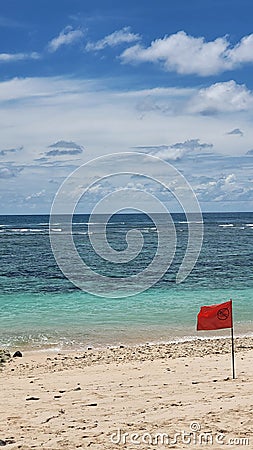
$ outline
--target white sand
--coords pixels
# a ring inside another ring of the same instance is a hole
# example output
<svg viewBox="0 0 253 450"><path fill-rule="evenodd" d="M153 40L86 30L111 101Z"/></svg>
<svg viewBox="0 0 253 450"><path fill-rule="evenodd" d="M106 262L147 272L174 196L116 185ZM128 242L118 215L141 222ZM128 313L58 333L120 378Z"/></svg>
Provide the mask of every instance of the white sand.
<svg viewBox="0 0 253 450"><path fill-rule="evenodd" d="M44 353L28 353L5 364L1 374L0 437L6 444L5 448L26 450L35 449L126 449L210 448L253 448L253 338L248 338L236 339L236 380L231 379L231 364L230 341L225 339L192 342L181 344L170 344L98 350L90 350L85 352L53 355ZM213 445L197 444L201 433L209 432L208 436L204 434L202 439L213 439ZM174 433L178 433L177 443L173 444ZM230 443L229 439L237 439L233 445L224 445ZM156 434L160 433L167 433L162 437ZM197 431L190 436L188 432Z"/></svg>

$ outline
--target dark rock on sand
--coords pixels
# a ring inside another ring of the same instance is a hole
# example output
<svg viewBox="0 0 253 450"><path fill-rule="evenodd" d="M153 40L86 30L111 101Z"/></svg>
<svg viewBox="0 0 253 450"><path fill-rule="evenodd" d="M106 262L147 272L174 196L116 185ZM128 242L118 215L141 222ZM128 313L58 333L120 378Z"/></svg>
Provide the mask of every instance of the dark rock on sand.
<svg viewBox="0 0 253 450"><path fill-rule="evenodd" d="M7 444L11 444L15 443L14 439L8 439L4 440L0 439L0 446L6 446Z"/></svg>
<svg viewBox="0 0 253 450"><path fill-rule="evenodd" d="M16 357L22 357L23 356L21 352L20 351L16 351L13 355L14 359Z"/></svg>

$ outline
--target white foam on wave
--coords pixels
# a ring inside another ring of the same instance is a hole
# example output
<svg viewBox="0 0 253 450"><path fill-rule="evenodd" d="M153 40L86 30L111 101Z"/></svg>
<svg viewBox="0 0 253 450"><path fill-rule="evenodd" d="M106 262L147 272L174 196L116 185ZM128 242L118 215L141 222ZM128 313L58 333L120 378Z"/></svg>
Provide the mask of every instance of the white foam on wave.
<svg viewBox="0 0 253 450"><path fill-rule="evenodd" d="M157 232L157 228L155 227L147 227L143 228L139 228L141 229L137 228L131 230L135 230L146 233L153 232L153 231ZM125 230L121 231L125 233Z"/></svg>
<svg viewBox="0 0 253 450"><path fill-rule="evenodd" d="M103 225L112 226L123 225L126 223L124 222L72 222L72 225Z"/></svg>
<svg viewBox="0 0 253 450"><path fill-rule="evenodd" d="M108 223L106 222L86 222L83 224L88 225L105 225Z"/></svg>
<svg viewBox="0 0 253 450"><path fill-rule="evenodd" d="M204 222L202 221L179 221L175 223L184 224L201 224Z"/></svg>
<svg viewBox="0 0 253 450"><path fill-rule="evenodd" d="M231 224L219 224L219 227L225 227L223 228L228 227L232 227L235 225L233 224L229 223Z"/></svg>

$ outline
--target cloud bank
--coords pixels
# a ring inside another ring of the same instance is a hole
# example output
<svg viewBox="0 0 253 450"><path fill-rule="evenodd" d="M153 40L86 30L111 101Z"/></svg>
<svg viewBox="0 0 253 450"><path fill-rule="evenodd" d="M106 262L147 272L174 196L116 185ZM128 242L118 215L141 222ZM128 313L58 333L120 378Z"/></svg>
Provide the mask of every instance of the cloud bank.
<svg viewBox="0 0 253 450"><path fill-rule="evenodd" d="M33 197L24 204L29 209L31 204L38 205L38 213L41 199L47 203L43 204L43 210L48 211L56 187L78 165L103 154L127 151L132 148L161 157L172 163L181 171L196 190L200 200L206 202L227 201L228 198L251 202L250 195L253 176L253 162L252 153L246 154L252 147L252 133L251 126L253 115L251 104L252 94L246 87L235 82L212 84L204 88L159 88L122 91L108 87L97 80L84 80L62 77L14 79L0 83L0 118L2 125L1 145L2 160L15 159L15 164L8 162L0 164L0 177L6 193L5 204L13 205L13 193L15 189L16 206L20 200L20 208L16 207L15 211L22 212L24 199L45 189L47 196ZM151 106L147 113L140 117L140 111L137 107L138 102L147 99ZM103 173L103 167L97 167L95 172L90 174L91 179ZM111 168L115 171L125 169L123 158L120 166ZM23 152L11 151L19 148L21 142L24 146ZM209 116L206 112L210 112L210 102L215 113ZM243 130L243 137L238 138L239 134L237 130ZM142 173L143 167L136 167L137 172ZM93 199L99 193L92 190ZM234 137L226 134L231 130ZM246 102L240 98L246 95ZM147 188L145 180L141 183Z"/></svg>

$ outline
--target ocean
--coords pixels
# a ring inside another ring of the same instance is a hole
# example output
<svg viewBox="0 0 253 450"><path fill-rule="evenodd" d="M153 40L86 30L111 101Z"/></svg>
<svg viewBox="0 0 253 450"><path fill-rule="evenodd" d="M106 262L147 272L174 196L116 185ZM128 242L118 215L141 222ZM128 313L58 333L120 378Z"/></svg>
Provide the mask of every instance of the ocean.
<svg viewBox="0 0 253 450"><path fill-rule="evenodd" d="M176 276L187 247L188 225L184 214L172 214L177 238L174 259L166 272L150 289L131 296L111 297L106 283L101 283L99 297L81 290L63 275L56 262L50 245L49 232L49 215L0 216L0 252L1 262L0 285L0 347L31 349L78 349L111 345L176 341L209 336L213 337L229 335L229 330L206 332L196 332L196 317L201 305L221 303L233 298L234 325L235 335L253 335L253 213L207 213L203 215L204 225L204 235L201 253L190 275L180 284L176 284ZM92 248L88 227L89 215L74 215L72 229L73 239L80 255L93 271L117 281L117 277L130 277L148 267L156 253L158 234L155 224L144 214L122 214L113 215L106 227L106 235L109 245L117 251L124 251L127 245L126 238L128 230L139 230L144 238L141 252L130 261L118 264L97 255ZM64 239L64 229L60 221L53 224L53 232ZM93 233L99 237L102 223L93 223ZM97 284L97 278L88 280L90 291Z"/></svg>

